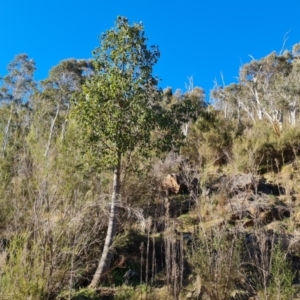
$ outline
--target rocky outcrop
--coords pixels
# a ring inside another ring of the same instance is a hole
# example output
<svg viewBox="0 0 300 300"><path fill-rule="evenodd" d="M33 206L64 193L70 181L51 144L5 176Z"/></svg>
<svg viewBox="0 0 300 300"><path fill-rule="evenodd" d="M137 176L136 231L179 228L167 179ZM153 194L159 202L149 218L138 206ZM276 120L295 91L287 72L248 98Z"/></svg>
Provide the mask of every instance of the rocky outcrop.
<svg viewBox="0 0 300 300"><path fill-rule="evenodd" d="M263 177L257 177L247 174L240 174L236 175L228 176L223 175L210 185L211 193L215 194L223 199L222 208L227 215L228 220L232 225L241 220L244 227L250 227L258 224L265 225L275 221L290 217L291 213L291 208L279 199L279 196L285 194L284 188L266 181Z"/></svg>
<svg viewBox="0 0 300 300"><path fill-rule="evenodd" d="M163 180L161 185L163 190L169 193L174 194L178 194L180 191L180 185L178 182L178 175L174 174L168 174L164 180Z"/></svg>
<svg viewBox="0 0 300 300"><path fill-rule="evenodd" d="M224 193L228 196L232 197L243 192L248 192L249 194L268 195L278 196L285 193L285 189L279 185L270 183L266 181L266 179L262 177L254 176L251 174L239 174L235 175L228 176L224 175L220 177L209 185L209 187L212 193Z"/></svg>
<svg viewBox="0 0 300 300"><path fill-rule="evenodd" d="M180 174L172 173L173 174L168 174L163 180L161 184L162 189L168 193L169 194L186 194L192 192L196 192L198 184L198 179L196 178L192 178L194 179L190 180L187 178L183 178L185 177Z"/></svg>

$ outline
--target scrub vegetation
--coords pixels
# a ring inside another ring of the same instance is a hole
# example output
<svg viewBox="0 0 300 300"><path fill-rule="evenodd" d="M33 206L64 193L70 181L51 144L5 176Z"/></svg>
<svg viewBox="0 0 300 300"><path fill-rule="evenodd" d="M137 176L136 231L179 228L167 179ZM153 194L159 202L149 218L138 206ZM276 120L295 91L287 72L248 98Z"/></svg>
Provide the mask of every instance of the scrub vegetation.
<svg viewBox="0 0 300 300"><path fill-rule="evenodd" d="M160 56L159 47L148 45L142 23L131 24L126 17L117 17L114 27L101 35L99 47L93 51L93 60L67 59L50 69L48 78L38 82L34 79L35 62L25 54L19 54L8 66L6 75L0 79L0 299L24 300L55 299L205 299L210 300L299 299L300 269L300 59L300 43L281 53L272 52L265 57L240 66L238 81L226 86L215 83L207 103L204 89L194 86L191 77L186 91L158 87L159 80L153 74L153 69Z"/></svg>

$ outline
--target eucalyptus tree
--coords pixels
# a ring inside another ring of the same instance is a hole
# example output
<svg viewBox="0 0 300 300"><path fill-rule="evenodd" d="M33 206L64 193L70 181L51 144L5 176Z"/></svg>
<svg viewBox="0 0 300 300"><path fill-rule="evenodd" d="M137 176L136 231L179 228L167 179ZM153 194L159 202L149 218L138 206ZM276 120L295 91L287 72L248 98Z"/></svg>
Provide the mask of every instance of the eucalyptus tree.
<svg viewBox="0 0 300 300"><path fill-rule="evenodd" d="M48 128L47 140L44 152L44 156L48 156L52 140L55 133L61 130L61 137L63 140L66 125L70 108L71 100L73 93L81 91L81 87L86 77L87 76L91 76L93 69L91 62L88 60L67 59L62 61L51 69L49 73L49 77L42 81L41 82L41 91L35 95L31 103L35 114L36 124L39 124L37 130L42 131L40 135L47 132L45 128L40 127L41 123L48 124Z"/></svg>
<svg viewBox="0 0 300 300"><path fill-rule="evenodd" d="M10 133L12 127L18 128L21 122L25 126L29 125L29 118L27 114L23 121L17 120L25 110L27 110L29 101L31 96L35 91L36 87L36 83L34 79L34 71L36 70L35 63L31 58L30 60L27 54L18 54L8 66L8 74L1 79L0 92L0 98L1 108L8 111L7 112L5 117L6 123L3 136L2 149L2 157L5 153L8 142Z"/></svg>
<svg viewBox="0 0 300 300"><path fill-rule="evenodd" d="M289 75L284 77L280 80L276 90L280 96L283 102L288 115L288 121L291 126L296 126L297 115L300 109L300 89L299 85L300 75L300 69L299 52L300 44L295 44L292 52L286 51L284 52L284 56L290 61L291 69Z"/></svg>
<svg viewBox="0 0 300 300"><path fill-rule="evenodd" d="M173 115L176 111L178 113L174 115L175 120L179 118L179 115L186 120L184 124L182 124L182 132L185 137L188 135L189 128L193 120L197 119L201 113L205 109L207 105L205 101L205 91L201 88L190 85L185 93L182 93L181 90L177 90L174 94L171 87L168 87L163 90L162 97L162 105L166 110L173 111ZM191 112L191 107L193 109Z"/></svg>
<svg viewBox="0 0 300 300"><path fill-rule="evenodd" d="M265 119L275 126L282 126L284 112L286 107L285 103L279 92L280 83L288 77L292 70L292 66L289 58L285 55L278 55L274 52L259 60L254 59L240 68L240 75L237 82L224 87L216 86L211 94L212 98L218 102L220 102L225 109L225 117L227 117L228 112L228 108L236 108L238 118L240 122L240 113L242 109L250 120L254 122Z"/></svg>
<svg viewBox="0 0 300 300"><path fill-rule="evenodd" d="M272 53L260 60L254 60L242 67L240 73L240 82L248 89L249 95L245 102L242 103L247 107L252 107L260 121L265 118L270 122L274 124L279 123L279 126L282 126L284 109L281 99L276 91L279 81L283 78L288 76L291 70L291 65L285 56L277 55L274 51Z"/></svg>
<svg viewBox="0 0 300 300"><path fill-rule="evenodd" d="M112 256L112 244L116 234L117 218L117 205L120 199L121 185L121 164L126 154L135 151L146 157L149 155L150 149L159 148L165 151L174 145L176 136L178 141L183 137L181 131L182 122L186 121L185 112L188 108L178 106L173 110L164 110L159 104L161 94L157 88L158 79L152 75L153 67L161 54L156 46L147 47L147 39L144 33L144 28L142 23L130 25L127 18L118 16L114 27L100 36L100 46L94 52L94 62L95 74L84 83L82 91L74 101L75 105L73 115L85 129L90 141L89 146L103 164L113 171L113 192L112 192L108 227L102 255L90 286L95 287L101 278L109 269ZM161 131L159 135L155 134L157 130Z"/></svg>
<svg viewBox="0 0 300 300"><path fill-rule="evenodd" d="M249 119L255 123L256 121L255 111L251 105L246 105L250 103L244 100L248 98L248 89L243 85L239 83L233 83L227 86L218 86L217 84L211 92L211 98L213 101L215 107L220 110L224 112L224 118L229 120L237 118L238 124L241 124L242 116L242 109L246 114Z"/></svg>
<svg viewBox="0 0 300 300"><path fill-rule="evenodd" d="M190 118L190 120L182 126L182 128L184 136L188 135L189 128L192 122L192 119L197 119L203 111L207 106L206 102L205 101L205 90L199 87L195 87L191 86L191 87L183 96L183 100L187 102L188 106L192 106L194 107L193 118ZM190 114L189 110L188 109L185 113Z"/></svg>

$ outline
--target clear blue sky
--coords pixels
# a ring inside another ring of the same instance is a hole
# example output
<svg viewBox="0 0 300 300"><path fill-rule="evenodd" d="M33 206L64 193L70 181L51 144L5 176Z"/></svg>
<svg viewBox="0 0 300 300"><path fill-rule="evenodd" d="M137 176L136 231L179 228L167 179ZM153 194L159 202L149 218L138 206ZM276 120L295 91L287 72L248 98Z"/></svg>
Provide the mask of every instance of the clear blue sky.
<svg viewBox="0 0 300 300"><path fill-rule="evenodd" d="M92 50L99 45L99 35L113 26L117 15L127 16L130 22L143 22L146 34L150 44L158 45L161 52L161 57L155 69L155 75L162 79L160 86L164 87L171 86L174 90L178 89L185 90L185 85L188 81L188 77L193 76L195 86L203 87L208 95L215 78L220 82L220 72L224 74L226 84L233 82L238 74L239 67L243 64L250 61L250 55L257 59L262 57L274 50L279 52L282 47L285 34L289 32L285 48L290 49L293 44L300 42L300 0L291 0L287 2L271 0L232 1L216 0L212 1L192 0L40 0L0 0L0 75L6 75L6 67L16 54L26 53L37 62L36 80L46 78L50 69L64 59L71 58L90 58Z"/></svg>

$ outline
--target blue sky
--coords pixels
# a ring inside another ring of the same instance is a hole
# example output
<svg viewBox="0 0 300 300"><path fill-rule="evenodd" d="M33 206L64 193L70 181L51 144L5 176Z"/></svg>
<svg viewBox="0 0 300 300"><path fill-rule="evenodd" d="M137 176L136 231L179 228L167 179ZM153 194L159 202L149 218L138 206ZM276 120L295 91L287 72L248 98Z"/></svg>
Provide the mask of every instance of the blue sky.
<svg viewBox="0 0 300 300"><path fill-rule="evenodd" d="M299 18L300 0L291 0L287 2L271 0L232 1L172 0L65 0L0 0L0 75L6 75L6 67L16 54L26 53L37 62L36 80L46 78L50 69L64 59L71 58L90 58L92 50L99 45L99 35L113 26L117 15L127 16L130 22L143 22L146 34L150 44L158 45L161 52L161 57L153 73L161 78L160 87L172 86L173 90L180 89L185 92L185 85L188 81L188 77L193 77L194 85L204 88L208 95L215 78L221 83L220 73L223 73L226 85L233 82L238 75L238 71L241 65L250 61L250 54L257 60L274 50L278 52L282 49L285 33L288 38L284 49L291 49L293 44L300 42L300 23Z"/></svg>

